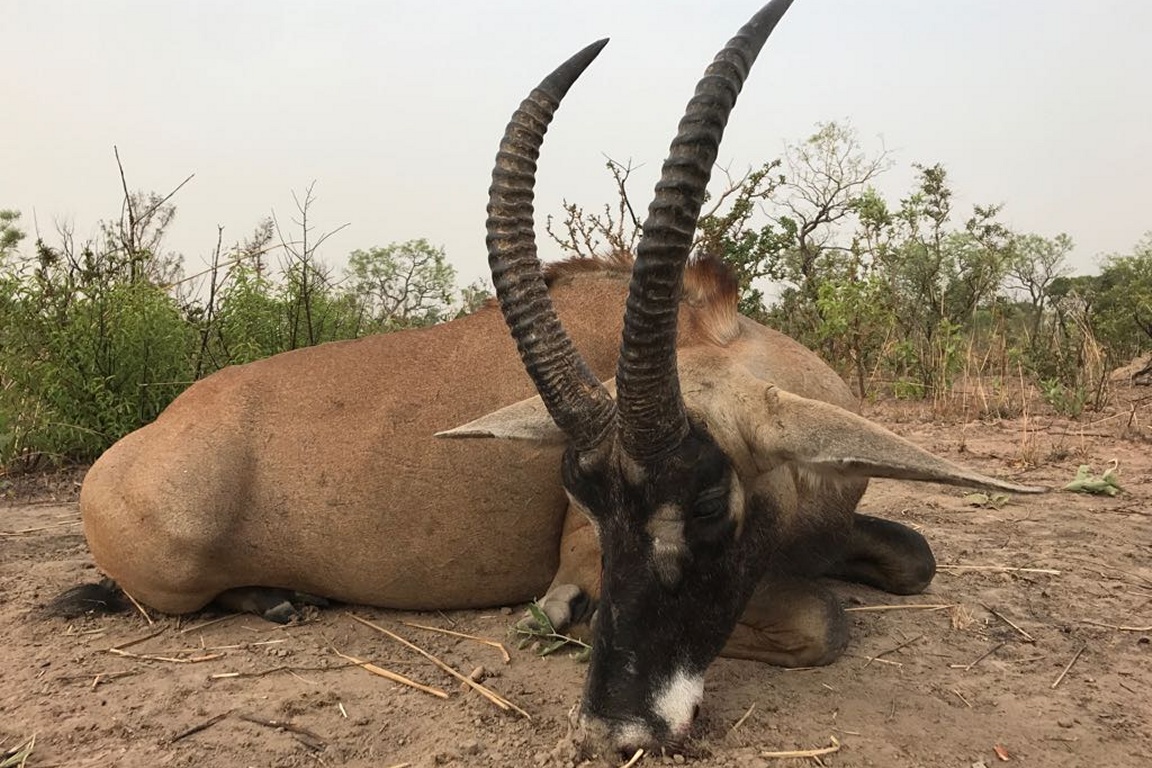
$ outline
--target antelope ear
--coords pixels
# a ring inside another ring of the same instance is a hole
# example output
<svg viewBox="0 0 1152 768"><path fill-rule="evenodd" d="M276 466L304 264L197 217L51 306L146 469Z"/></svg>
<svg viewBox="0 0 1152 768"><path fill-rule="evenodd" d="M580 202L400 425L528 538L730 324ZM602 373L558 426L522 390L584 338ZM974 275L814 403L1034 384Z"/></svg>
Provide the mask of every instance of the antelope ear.
<svg viewBox="0 0 1152 768"><path fill-rule="evenodd" d="M436 438L491 438L527 440L545 444L562 444L568 439L551 418L540 397L537 396L505 407L458 427L435 433Z"/></svg>
<svg viewBox="0 0 1152 768"><path fill-rule="evenodd" d="M745 417L742 432L757 462L773 465L791 461L821 473L855 476L892 478L1024 493L1040 493L1050 490L1043 487L1023 485L986 476L937 456L859 415L827 403L794 395L769 384L762 386L762 398Z"/></svg>
<svg viewBox="0 0 1152 768"><path fill-rule="evenodd" d="M436 438L489 438L526 440L542 444L565 444L569 439L552 419L538 395L500 409L458 427L435 433ZM602 382L611 396L615 397L615 378Z"/></svg>

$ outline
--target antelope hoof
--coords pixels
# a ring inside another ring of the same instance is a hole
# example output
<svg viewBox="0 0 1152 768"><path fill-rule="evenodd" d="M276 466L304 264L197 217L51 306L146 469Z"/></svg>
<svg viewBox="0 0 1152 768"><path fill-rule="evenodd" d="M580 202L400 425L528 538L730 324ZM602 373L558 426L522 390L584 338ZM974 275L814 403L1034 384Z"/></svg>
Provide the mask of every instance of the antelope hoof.
<svg viewBox="0 0 1152 768"><path fill-rule="evenodd" d="M550 589L545 596L536 601L535 605L544 614L551 626L551 630L557 632L565 632L572 626L585 620L592 614L593 602L581 588L572 584L562 584ZM530 612L515 624L517 629L530 634L538 634L549 629L540 625L535 616Z"/></svg>

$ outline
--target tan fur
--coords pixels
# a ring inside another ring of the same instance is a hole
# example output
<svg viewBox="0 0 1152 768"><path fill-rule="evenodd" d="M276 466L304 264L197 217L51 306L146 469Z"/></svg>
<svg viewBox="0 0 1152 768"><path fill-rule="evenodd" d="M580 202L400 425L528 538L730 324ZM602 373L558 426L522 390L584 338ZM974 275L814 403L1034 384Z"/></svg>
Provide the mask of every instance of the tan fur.
<svg viewBox="0 0 1152 768"><path fill-rule="evenodd" d="M285 587L356 603L426 609L498 605L539 597L557 572L567 502L559 481L560 447L501 441L438 441L433 434L534 394L497 309L489 305L471 316L435 327L324 345L221 371L190 387L152 424L118 441L90 470L80 494L85 533L97 564L138 600L175 614L200 608L224 589L245 586ZM593 371L605 379L614 373L631 259L619 256L604 260L575 260L551 268L552 293L560 318ZM689 268L682 325L702 332L682 334L681 344L716 346L699 336L726 338L737 347L746 333L766 330L739 319L734 326L735 295L708 264ZM819 366L810 352L792 343L780 349L782 371ZM586 526L571 524L566 528L575 538L588 539Z"/></svg>

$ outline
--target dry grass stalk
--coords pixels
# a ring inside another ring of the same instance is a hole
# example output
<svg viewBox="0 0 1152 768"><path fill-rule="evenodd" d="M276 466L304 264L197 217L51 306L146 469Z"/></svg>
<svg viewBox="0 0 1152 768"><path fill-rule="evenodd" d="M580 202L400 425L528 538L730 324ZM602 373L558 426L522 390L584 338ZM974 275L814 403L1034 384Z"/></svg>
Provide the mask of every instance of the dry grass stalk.
<svg viewBox="0 0 1152 768"><path fill-rule="evenodd" d="M871 657L866 657L869 659L864 666L867 667L874 661L878 661L881 657L900 650L916 642L924 637L924 634L920 634L894 647L876 654Z"/></svg>
<svg viewBox="0 0 1152 768"><path fill-rule="evenodd" d="M124 594L137 610L144 618L149 626L154 626L155 623L143 606L129 593L125 590L121 590Z"/></svg>
<svg viewBox="0 0 1152 768"><path fill-rule="evenodd" d="M501 654L505 664L510 663L510 656L505 646L500 642L486 638L442 628L411 622L403 621L402 624L406 626L460 638L470 640L490 646L498 650Z"/></svg>
<svg viewBox="0 0 1152 768"><path fill-rule="evenodd" d="M252 672L234 672L216 673L209 675L209 679L228 679L246 677L260 677L279 672L284 672L293 673L299 671L331 671L345 669L352 666L360 666L356 664L348 664L346 665L341 665L317 667L295 667L283 665L264 670Z"/></svg>
<svg viewBox="0 0 1152 768"><path fill-rule="evenodd" d="M60 681L93 680L92 687L95 687L99 683L104 683L118 678L140 674L135 670L128 671L100 672L94 674L90 673L75 675L62 676L56 679Z"/></svg>
<svg viewBox="0 0 1152 768"><path fill-rule="evenodd" d="M645 750L642 748L638 748L631 758L621 765L620 768L633 768L645 754Z"/></svg>
<svg viewBox="0 0 1152 768"><path fill-rule="evenodd" d="M444 671L475 690L501 709L515 711L526 719L531 720L531 716L525 711L497 693L480 683L472 680L432 654L385 628L349 612L348 616L359 623L385 635L423 656Z"/></svg>
<svg viewBox="0 0 1152 768"><path fill-rule="evenodd" d="M16 537L55 529L63 527L79 525L81 520L70 520L31 528L27 528L13 531L0 531L0 537Z"/></svg>
<svg viewBox="0 0 1152 768"><path fill-rule="evenodd" d="M875 612L901 610L924 610L933 611L954 608L954 604L899 604L897 605L884 605L856 606L844 608L844 612Z"/></svg>
<svg viewBox="0 0 1152 768"><path fill-rule="evenodd" d="M868 660L869 663L874 662L897 667L902 667L904 663L887 659L859 654L844 653L844 655L849 657ZM824 667L803 667L801 668L784 668L783 671L790 671L791 669L804 670L813 670L824 669Z"/></svg>
<svg viewBox="0 0 1152 768"><path fill-rule="evenodd" d="M1006 644L1007 643L1001 642L984 653L968 664L950 664L949 667L953 669L962 669L966 671L970 670L986 658L990 656Z"/></svg>
<svg viewBox="0 0 1152 768"><path fill-rule="evenodd" d="M1087 644L1083 644L1076 652L1068 662L1054 681L1051 686L1051 689L1055 689L1062 681L1075 663L1087 647Z"/></svg>
<svg viewBox="0 0 1152 768"><path fill-rule="evenodd" d="M245 614L230 614L225 616L219 617L180 629L180 633L185 634L204 629L208 627L220 624L243 616Z"/></svg>
<svg viewBox="0 0 1152 768"><path fill-rule="evenodd" d="M965 604L958 604L953 606L949 613L950 626L955 630L962 631L966 630L977 621Z"/></svg>
<svg viewBox="0 0 1152 768"><path fill-rule="evenodd" d="M956 689L952 689L952 693L957 696L964 705L968 708L972 708L972 706L968 700Z"/></svg>
<svg viewBox="0 0 1152 768"><path fill-rule="evenodd" d="M448 694L441 690L418 683L404 676L355 657L344 654L334 648L333 652L338 656L362 668L371 673L389 680L435 696L442 699L449 698Z"/></svg>
<svg viewBox="0 0 1152 768"><path fill-rule="evenodd" d="M161 635L165 631L163 628L135 639L120 643L107 650L111 651L116 650L123 650L147 641Z"/></svg>
<svg viewBox="0 0 1152 768"><path fill-rule="evenodd" d="M805 750L779 751L764 751L760 752L760 757L767 759L810 758L814 758L825 755L831 754L839 751L841 747L839 740L834 735L830 736L831 745L828 747Z"/></svg>
<svg viewBox="0 0 1152 768"><path fill-rule="evenodd" d="M1110 629L1118 631L1143 632L1152 632L1152 625L1144 626L1129 626L1109 624L1086 619L1081 619L1081 623Z"/></svg>
<svg viewBox="0 0 1152 768"><path fill-rule="evenodd" d="M748 709L734 724L729 730L729 734L733 733L743 725L746 720L750 717L756 706L754 702Z"/></svg>
<svg viewBox="0 0 1152 768"><path fill-rule="evenodd" d="M1009 626L1022 636L1028 643L1034 643L1035 639L1028 633L1005 616L987 605L982 606L991 613Z"/></svg>
<svg viewBox="0 0 1152 768"><path fill-rule="evenodd" d="M1053 569L1022 567L1016 567L993 565L936 565L937 571L955 571L962 572L967 571L984 572L1007 573L1026 573L1056 575L1061 575L1062 571Z"/></svg>
<svg viewBox="0 0 1152 768"><path fill-rule="evenodd" d="M188 657L174 657L146 654L138 654L118 648L110 648L109 652L122 657L148 661L154 661L183 664L191 664L205 662L215 660L223 657L227 654L221 653L213 653L200 656Z"/></svg>

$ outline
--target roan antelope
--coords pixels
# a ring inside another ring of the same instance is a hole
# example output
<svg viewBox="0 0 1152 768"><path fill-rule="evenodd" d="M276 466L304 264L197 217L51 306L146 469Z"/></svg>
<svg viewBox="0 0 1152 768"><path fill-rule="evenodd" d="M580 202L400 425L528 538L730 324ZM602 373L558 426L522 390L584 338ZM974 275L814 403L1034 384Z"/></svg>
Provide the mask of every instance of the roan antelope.
<svg viewBox="0 0 1152 768"><path fill-rule="evenodd" d="M751 62L791 0L775 0L758 13L719 55L699 85L672 145L636 257L571 260L542 270L535 254L532 207L535 162L544 131L563 95L605 44L590 45L546 78L515 113L500 147L489 204L488 254L513 345L495 304L444 325L303 349L218 372L191 386L155 422L119 440L90 469L80 495L85 534L97 565L136 600L162 611L185 614L212 602L286 621L296 593L397 609L456 609L519 603L544 594L540 605L561 628L594 615L592 657L580 715L592 751L675 744L686 734L701 696L703 673L718 653L790 666L830 663L846 645L847 626L840 603L817 578L836 577L907 595L924 589L935 573L927 541L905 526L854 512L870 477L889 477L1026 492L1042 490L984 476L932 455L854 413L854 400L844 382L809 349L736 313L736 282L721 261L687 255L722 129ZM107 589L75 589L57 608L110 598ZM442 436L520 438L530 441L437 439L433 434L459 423Z"/></svg>

